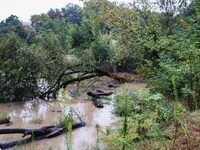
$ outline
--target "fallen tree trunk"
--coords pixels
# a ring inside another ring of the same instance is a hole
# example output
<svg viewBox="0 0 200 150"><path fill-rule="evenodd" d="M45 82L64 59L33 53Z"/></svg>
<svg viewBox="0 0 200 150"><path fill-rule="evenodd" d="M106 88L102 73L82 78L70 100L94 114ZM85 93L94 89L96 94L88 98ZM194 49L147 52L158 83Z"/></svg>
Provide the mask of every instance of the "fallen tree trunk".
<svg viewBox="0 0 200 150"><path fill-rule="evenodd" d="M98 90L95 92L91 92L91 91L87 93L87 95L92 97L93 103L97 108L103 108L104 107L103 103L100 98L100 96L108 96L114 93L112 92L106 92Z"/></svg>
<svg viewBox="0 0 200 150"><path fill-rule="evenodd" d="M20 145L28 143L35 141L42 140L42 139L51 138L59 135L63 133L64 132L64 128L62 126L59 125L55 126L45 126L41 128L37 129L21 129L17 128L9 129L0 129L0 134L23 134L22 138L28 135L31 135L28 138L15 141L8 142L2 143L0 143L0 149L7 149L13 147L17 145ZM83 122L79 123L77 123L73 125L72 124L72 129L74 129L85 126L85 123Z"/></svg>

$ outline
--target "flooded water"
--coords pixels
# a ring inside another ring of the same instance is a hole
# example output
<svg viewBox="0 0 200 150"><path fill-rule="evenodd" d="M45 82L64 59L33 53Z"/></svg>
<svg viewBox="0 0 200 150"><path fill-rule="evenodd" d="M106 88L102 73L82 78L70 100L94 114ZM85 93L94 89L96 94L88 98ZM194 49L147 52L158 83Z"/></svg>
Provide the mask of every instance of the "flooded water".
<svg viewBox="0 0 200 150"><path fill-rule="evenodd" d="M38 100L30 101L25 103L16 103L0 104L0 110L11 117L12 124L8 126L9 125L1 125L0 128L39 128L43 126L50 125L54 125L58 124L60 118L62 113L61 110L62 102L56 101L58 102L46 102ZM86 122L86 126L78 129L75 129L72 134L72 147L74 150L83 149L94 149L96 142L96 125L99 125L102 129L110 125L115 121L112 115L112 105L105 105L104 109L99 109L95 107L91 101L87 100L73 99L69 104L73 109L79 113L83 121ZM65 134L51 139L45 140L37 141L31 144L27 144L20 147L17 149L22 149L24 150L33 148L36 150L51 148L56 149L54 150L61 149L66 149L66 141ZM0 135L0 141L3 142L12 141L21 138L20 135Z"/></svg>
<svg viewBox="0 0 200 150"><path fill-rule="evenodd" d="M82 97L76 98L69 97L67 104L68 107L72 107L81 117L84 122L86 122L86 126L76 129L72 131L72 150L91 150L95 149L97 132L96 128L97 124L102 130L109 126L113 126L117 119L112 113L113 107L111 103L107 104L104 104L104 108L99 109L94 106L91 100L90 101L84 93ZM26 102L0 104L0 109L1 113L10 116L12 124L6 125L0 125L0 128L38 128L49 125L54 125L58 124L60 118L63 112L63 102L61 101L48 102L40 100L34 100ZM58 150L63 150L67 149L66 134L61 135L50 139L46 139L39 141L19 146L15 149L24 150L45 150L49 149ZM96 85L94 83L93 89L99 89L109 91L113 91L113 89L106 88L108 84L107 79L99 81ZM21 138L21 134L17 135L0 135L0 141L5 142L17 140ZM145 87L144 83L137 82L131 83L125 85L132 89L136 89ZM69 86L68 89L72 91L76 88L73 86ZM123 87L122 84L119 88ZM112 99L113 95L109 98Z"/></svg>

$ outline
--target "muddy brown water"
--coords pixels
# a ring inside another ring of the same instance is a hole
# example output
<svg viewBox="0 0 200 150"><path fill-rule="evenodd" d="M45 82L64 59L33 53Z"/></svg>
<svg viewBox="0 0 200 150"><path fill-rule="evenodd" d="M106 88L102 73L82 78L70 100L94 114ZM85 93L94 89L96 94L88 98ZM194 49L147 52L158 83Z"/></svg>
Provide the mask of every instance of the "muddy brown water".
<svg viewBox="0 0 200 150"><path fill-rule="evenodd" d="M95 149L97 133L96 126L100 126L101 129L105 129L106 127L115 125L115 124L119 118L118 118L112 113L113 109L112 103L105 104L104 108L100 109L96 108L93 104L87 97L88 96L84 95L78 98L67 97L69 98L67 103L67 107L72 107L81 117L84 122L86 122L86 126L81 128L76 129L72 131L72 150L91 150ZM58 124L60 118L63 112L63 106L64 106L63 102L59 100L54 102L48 102L40 100L33 100L25 102L0 104L0 110L1 114L9 115L11 119L12 124L8 125L0 125L0 128L38 128L49 125L54 125ZM27 144L21 146L17 146L16 149L23 150L45 150L49 149L58 150L66 150L67 148L66 137L66 133L61 135L50 139L46 139ZM18 134L17 135L11 134L5 135L0 135L0 142L6 142L21 139L22 135ZM108 91L112 91L112 89L106 88L108 79L103 80L99 81L97 85L93 85L97 88L95 89L100 89ZM126 87L137 90L145 87L146 84L139 82L132 83L126 84ZM76 88L72 85L69 89L73 90ZM122 85L118 88L123 88L124 85ZM113 99L113 95L109 98Z"/></svg>

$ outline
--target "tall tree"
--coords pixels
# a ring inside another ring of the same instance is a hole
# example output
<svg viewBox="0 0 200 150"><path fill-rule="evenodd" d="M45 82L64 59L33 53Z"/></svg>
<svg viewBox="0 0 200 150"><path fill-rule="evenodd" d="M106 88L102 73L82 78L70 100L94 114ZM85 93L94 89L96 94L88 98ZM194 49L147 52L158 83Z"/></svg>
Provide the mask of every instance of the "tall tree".
<svg viewBox="0 0 200 150"><path fill-rule="evenodd" d="M44 13L43 13L39 15L32 15L30 21L31 19L31 24L33 28L37 31L39 31L40 28L43 27L43 26L45 23L46 22L50 19L48 15Z"/></svg>
<svg viewBox="0 0 200 150"><path fill-rule="evenodd" d="M34 33L32 29L31 29L29 25L22 25L24 24L20 21L19 20L17 16L13 15L12 15L7 18L6 19L6 20L1 22L0 25L0 34L15 34L19 36L19 38L23 39L24 40L28 43L30 44L31 42L31 38L33 37Z"/></svg>
<svg viewBox="0 0 200 150"><path fill-rule="evenodd" d="M188 6L188 0L157 0L157 3L158 7L162 13L161 25L162 25L163 30L165 30L168 35L172 34L173 30L172 32L174 21L175 14L176 16L180 11Z"/></svg>
<svg viewBox="0 0 200 150"><path fill-rule="evenodd" d="M80 25L82 20L82 10L80 6L76 4L68 3L70 4L68 4L63 8L61 8L63 16L66 21L71 23Z"/></svg>
<svg viewBox="0 0 200 150"><path fill-rule="evenodd" d="M61 20L63 16L61 13L62 12L58 9L52 10L54 9L50 9L47 14L48 14L51 19L53 20L57 19Z"/></svg>

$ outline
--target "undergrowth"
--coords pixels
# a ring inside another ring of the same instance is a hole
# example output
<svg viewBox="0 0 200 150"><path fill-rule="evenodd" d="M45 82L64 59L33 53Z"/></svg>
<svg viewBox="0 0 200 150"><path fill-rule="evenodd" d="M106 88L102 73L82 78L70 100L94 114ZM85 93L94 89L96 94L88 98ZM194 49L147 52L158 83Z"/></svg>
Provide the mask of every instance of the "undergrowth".
<svg viewBox="0 0 200 150"><path fill-rule="evenodd" d="M179 128L184 132L187 137L188 135L187 128L185 123L181 119L181 117L186 111L185 107L177 100L175 104L164 99L161 93L153 94L149 93L146 89L142 89L137 91L131 91L127 88L123 88L125 89L115 91L114 104L114 113L122 118L117 127L115 128L110 128L105 131L100 132L102 133L101 140L107 144L107 149L124 150L145 149L143 150L162 149L167 149L171 146L168 141L169 138L174 141L172 145L175 145L176 141L176 135ZM168 137L168 135L164 133L164 129L173 124L175 128L173 137Z"/></svg>
<svg viewBox="0 0 200 150"><path fill-rule="evenodd" d="M6 113L1 113L0 116L0 120L9 120L10 119L10 115L9 117Z"/></svg>

